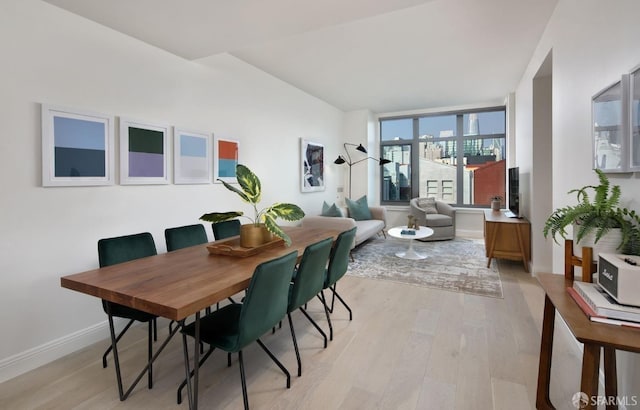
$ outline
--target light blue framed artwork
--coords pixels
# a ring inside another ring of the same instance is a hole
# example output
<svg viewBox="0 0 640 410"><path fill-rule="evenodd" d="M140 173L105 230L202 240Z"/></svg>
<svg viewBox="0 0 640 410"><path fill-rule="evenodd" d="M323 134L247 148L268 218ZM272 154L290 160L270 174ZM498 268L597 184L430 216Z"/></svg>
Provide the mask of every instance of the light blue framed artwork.
<svg viewBox="0 0 640 410"><path fill-rule="evenodd" d="M206 184L211 183L211 170L212 166L211 153L210 135L204 133L188 131L180 128L174 128L174 184Z"/></svg>
<svg viewBox="0 0 640 410"><path fill-rule="evenodd" d="M42 183L43 187L64 186L89 186L110 185L114 184L114 116L87 111L42 104L41 109L42 131Z"/></svg>

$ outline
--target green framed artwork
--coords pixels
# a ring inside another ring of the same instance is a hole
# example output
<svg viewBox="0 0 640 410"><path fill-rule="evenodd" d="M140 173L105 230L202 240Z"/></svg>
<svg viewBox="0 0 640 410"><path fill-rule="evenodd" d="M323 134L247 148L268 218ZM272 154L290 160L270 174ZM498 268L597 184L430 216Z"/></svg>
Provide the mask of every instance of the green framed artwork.
<svg viewBox="0 0 640 410"><path fill-rule="evenodd" d="M169 184L168 159L168 141L170 137L170 126L158 124L120 118L120 184L127 185Z"/></svg>

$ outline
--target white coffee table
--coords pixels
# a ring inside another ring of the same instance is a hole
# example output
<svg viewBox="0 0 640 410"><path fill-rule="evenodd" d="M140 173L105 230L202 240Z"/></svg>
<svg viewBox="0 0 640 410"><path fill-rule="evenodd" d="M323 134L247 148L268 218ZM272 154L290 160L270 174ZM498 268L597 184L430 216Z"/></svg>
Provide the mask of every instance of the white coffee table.
<svg viewBox="0 0 640 410"><path fill-rule="evenodd" d="M413 239L422 239L433 235L434 231L430 228L422 227L418 230L411 230L415 232L415 235L407 234L402 233L403 230L409 230L406 226L397 226L399 227L394 227L388 230L388 234L393 237L403 239L409 239L409 248L405 251L396 252L396 256L406 259L415 259L413 260L424 259L428 256L417 252L413 248Z"/></svg>

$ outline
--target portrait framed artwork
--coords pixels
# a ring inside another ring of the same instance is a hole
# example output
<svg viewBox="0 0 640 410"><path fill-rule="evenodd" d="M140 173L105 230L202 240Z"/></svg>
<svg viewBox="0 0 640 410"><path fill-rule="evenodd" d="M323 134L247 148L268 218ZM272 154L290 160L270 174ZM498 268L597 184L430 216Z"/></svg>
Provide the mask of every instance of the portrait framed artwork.
<svg viewBox="0 0 640 410"><path fill-rule="evenodd" d="M230 183L237 183L236 172L236 166L239 162L239 142L235 140L215 137L214 150L214 182L220 183L220 180Z"/></svg>
<svg viewBox="0 0 640 410"><path fill-rule="evenodd" d="M325 189L324 172L324 147L321 143L314 142L301 138L300 140L301 156L300 160L301 168L301 192L309 192L324 191Z"/></svg>
<svg viewBox="0 0 640 410"><path fill-rule="evenodd" d="M621 80L604 88L592 97L592 107L593 165L595 169L599 169L606 173L615 173L628 172L628 148L629 76L623 74Z"/></svg>
<svg viewBox="0 0 640 410"><path fill-rule="evenodd" d="M174 128L174 184L206 184L211 183L211 169L213 164L211 158L211 152L210 135L205 133L189 131L181 128Z"/></svg>
<svg viewBox="0 0 640 410"><path fill-rule="evenodd" d="M114 184L114 116L86 111L42 104L41 108L42 130L42 183L43 187L64 186L89 186L110 185Z"/></svg>
<svg viewBox="0 0 640 410"><path fill-rule="evenodd" d="M130 119L120 118L120 184L127 185L169 184L168 166L168 152L170 133L171 131L169 125L157 124Z"/></svg>

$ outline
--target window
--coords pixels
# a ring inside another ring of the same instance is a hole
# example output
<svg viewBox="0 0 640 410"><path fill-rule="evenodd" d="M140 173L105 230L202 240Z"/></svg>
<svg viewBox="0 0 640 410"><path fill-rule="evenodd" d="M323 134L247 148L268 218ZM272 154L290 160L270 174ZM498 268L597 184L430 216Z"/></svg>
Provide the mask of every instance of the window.
<svg viewBox="0 0 640 410"><path fill-rule="evenodd" d="M383 166L382 191L382 203L407 203L412 197L431 197L458 206L489 206L493 196L505 197L506 165L506 116L504 107L479 110L380 119L380 140L382 157L392 162Z"/></svg>

